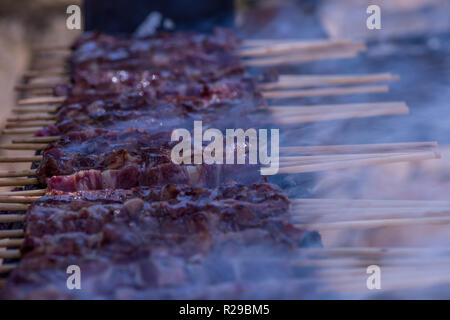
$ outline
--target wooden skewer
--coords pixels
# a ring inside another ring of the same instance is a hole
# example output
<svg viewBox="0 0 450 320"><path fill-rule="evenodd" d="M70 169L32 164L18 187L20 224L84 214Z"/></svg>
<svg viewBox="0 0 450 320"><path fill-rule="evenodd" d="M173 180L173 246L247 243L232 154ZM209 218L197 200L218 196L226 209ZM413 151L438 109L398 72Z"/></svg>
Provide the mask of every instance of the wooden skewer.
<svg viewBox="0 0 450 320"><path fill-rule="evenodd" d="M296 206L321 207L346 208L382 208L386 207L390 208L397 207L450 207L450 201L428 200L383 200L361 199L317 199L306 198L302 199L290 199L291 205Z"/></svg>
<svg viewBox="0 0 450 320"><path fill-rule="evenodd" d="M30 78L49 77L66 77L69 75L69 71L65 69L47 69L45 70L30 70L24 73L23 76L25 78Z"/></svg>
<svg viewBox="0 0 450 320"><path fill-rule="evenodd" d="M349 161L362 161L371 159L377 162L381 159L403 156L408 156L419 152L419 151L411 153L393 153L377 155L368 155L366 156L357 154L353 155L345 155L347 156L342 158L338 157L331 157L327 158L325 155L323 158L315 159L305 159L301 158L300 160L288 160L286 161L281 158L279 164L278 162L280 168L286 168L306 166L323 165L333 163L333 165L340 163L342 164L343 168L348 168L347 166ZM314 170L310 172L315 172Z"/></svg>
<svg viewBox="0 0 450 320"><path fill-rule="evenodd" d="M348 119L353 119L365 117L370 117L388 115L401 115L409 113L409 108L395 107L397 108L389 108L387 109L381 108L374 110L364 110L344 112L325 113L309 114L293 116L295 115L276 115L272 122L283 125L289 125L294 124L315 122Z"/></svg>
<svg viewBox="0 0 450 320"><path fill-rule="evenodd" d="M423 152L426 150L418 150L413 149L409 150L404 150L393 152L385 152L363 153L365 152L357 153L338 153L334 154L330 153L324 154L302 155L290 155L288 156L284 154L280 156L280 162L295 162L306 161L313 160L311 161L322 160L329 161L335 159L342 160L357 159L373 157L393 156L400 155L414 154L419 152Z"/></svg>
<svg viewBox="0 0 450 320"><path fill-rule="evenodd" d="M306 123L304 122L319 121L334 120L338 119L353 118L383 115L406 114L409 112L409 108L405 104L399 103L398 104L386 105L380 105L376 108L372 108L369 106L360 106L328 107L311 107L301 108L294 107L290 110L283 109L277 110L274 108L269 108L270 111L276 119L275 121L280 122L280 120L283 124Z"/></svg>
<svg viewBox="0 0 450 320"><path fill-rule="evenodd" d="M379 261L374 260L372 261L361 261L356 259L343 258L339 259L301 259L290 262L291 267L305 267L328 268L347 268L345 269L354 268L358 268L356 267L365 268L372 264L379 264Z"/></svg>
<svg viewBox="0 0 450 320"><path fill-rule="evenodd" d="M345 152L337 153L340 151L346 151L345 148L339 150L339 147L347 147L345 146L333 146L333 150L339 151L333 155L331 152L311 152L305 152L301 150L300 154L309 154L307 155L283 155L284 153L279 157L278 164L282 167L290 167L313 163L317 164L353 160L376 159L391 157L415 155L419 154L422 155L425 150L415 149L401 149L397 151L395 148L391 148L398 152L382 152L382 149L379 150L373 149L376 153L343 153ZM190 161L191 156L186 156L184 161ZM286 152L286 154L295 154L295 152ZM320 203L316 205L322 206L325 204ZM434 146L434 142L428 145ZM315 145L310 148L317 148ZM297 147L288 147L292 149ZM361 145L364 146L372 146L370 145ZM371 151L369 147L367 151ZM299 199L295 199L292 201L296 201ZM358 151L356 148L354 152ZM332 205L336 207L336 204ZM347 150L351 151L352 149Z"/></svg>
<svg viewBox="0 0 450 320"><path fill-rule="evenodd" d="M407 108L406 102L383 102L381 103L363 103L343 104L321 105L299 106L270 106L268 109L269 111L278 115L302 115L322 113L353 112L351 111L366 110L393 109L403 109Z"/></svg>
<svg viewBox="0 0 450 320"><path fill-rule="evenodd" d="M321 39L309 41L304 40L300 39L290 38L292 39L245 39L241 40L241 48L256 47L266 46L274 44L287 43L285 44L294 43L302 43L309 44L307 43L314 45L319 42L325 42L329 40L327 39Z"/></svg>
<svg viewBox="0 0 450 320"><path fill-rule="evenodd" d="M302 248L298 253L303 256L319 257L353 257L361 259L365 259L382 258L388 256L396 257L409 256L421 256L423 257L427 255L434 256L450 256L450 249L445 247L441 248L413 247L325 247L323 248Z"/></svg>
<svg viewBox="0 0 450 320"><path fill-rule="evenodd" d="M1 179L0 182L0 186L18 186L35 185L39 184L39 181L35 178L25 178L23 179Z"/></svg>
<svg viewBox="0 0 450 320"><path fill-rule="evenodd" d="M268 46L276 44L301 44L306 47L311 46L315 46L318 44L329 43L333 41L350 41L346 39L337 39L333 40L327 39L322 39L308 40L292 38L290 39L282 39L276 38L278 39L245 39L241 41L242 47L259 47Z"/></svg>
<svg viewBox="0 0 450 320"><path fill-rule="evenodd" d="M7 197L24 196L28 197L37 196L42 196L46 194L46 190L44 189L37 189L35 190L30 190L16 191L12 191L0 192L0 196L3 197Z"/></svg>
<svg viewBox="0 0 450 320"><path fill-rule="evenodd" d="M51 82L40 82L24 83L20 83L15 86L15 89L18 90L40 89L52 89L55 85L59 84L59 82L53 81Z"/></svg>
<svg viewBox="0 0 450 320"><path fill-rule="evenodd" d="M286 65L316 61L331 59L351 58L356 56L360 50L339 50L341 51L329 52L320 52L305 54L286 55L266 58L254 58L242 61L243 65L249 67L263 67L281 65Z"/></svg>
<svg viewBox="0 0 450 320"><path fill-rule="evenodd" d="M280 76L277 82L262 83L258 87L263 90L288 89L307 87L342 85L369 84L379 82L399 80L398 76L387 73L384 74L360 75L328 75L306 76L286 76L284 75Z"/></svg>
<svg viewBox="0 0 450 320"><path fill-rule="evenodd" d="M29 84L19 84L14 87L14 90L19 91L30 91L34 90L39 91L45 91L51 93L53 89L54 86L58 84L56 83L33 83Z"/></svg>
<svg viewBox="0 0 450 320"><path fill-rule="evenodd" d="M24 230L20 229L15 229L11 230L0 230L0 238L12 238L23 237L24 235Z"/></svg>
<svg viewBox="0 0 450 320"><path fill-rule="evenodd" d="M281 156L279 159L279 163L285 166L289 166L289 164L303 163L320 162L342 161L347 160L358 159L377 158L389 156L405 155L421 151L408 151L410 152L396 153L375 153L371 154L367 153L347 154L338 154L332 155L334 154L311 156Z"/></svg>
<svg viewBox="0 0 450 320"><path fill-rule="evenodd" d="M14 177L23 177L32 176L36 175L36 170L0 170L0 176L1 178Z"/></svg>
<svg viewBox="0 0 450 320"><path fill-rule="evenodd" d="M432 266L436 263L446 264L450 263L450 259L435 258L435 259L428 260L417 258L391 258L382 260L374 259L360 260L352 258L343 258L339 259L333 258L335 259L303 259L295 260L290 263L291 266L301 267L340 268L350 269L361 267L360 272L364 270L371 265L380 265L382 269L390 267L423 267ZM325 272L323 273L329 274L329 272Z"/></svg>
<svg viewBox="0 0 450 320"><path fill-rule="evenodd" d="M427 275L432 275L441 278L445 275L447 275L449 260L436 257L426 261L417 258L399 259L391 258L386 261L386 265L383 261L378 261L378 263L374 260L368 262L372 264L378 264L382 266L383 279L386 280L385 284L389 283L391 285L399 279L402 281L415 278L427 278ZM335 278L335 279L340 281L332 281L333 284L340 282L342 284L346 283L349 284L359 283L361 287L367 291L366 282L367 277L366 268L369 264L368 264L363 267L355 265L337 269L325 269L317 270L315 275L320 277L322 276ZM353 277L353 281L350 279L345 280L347 275ZM382 290L386 290L385 286ZM339 260L343 261L344 259Z"/></svg>
<svg viewBox="0 0 450 320"><path fill-rule="evenodd" d="M44 73L42 78L24 78L28 81L25 83L18 83L16 87L21 87L25 90L40 89L51 89L55 86L61 83L70 83L70 75L46 75ZM50 70L57 71L61 71L67 68L64 66L57 68L53 68ZM44 72L47 70L41 70ZM34 70L34 72L36 71L38 70Z"/></svg>
<svg viewBox="0 0 450 320"><path fill-rule="evenodd" d="M49 145L45 144L41 144L34 143L30 144L16 144L4 145L0 145L0 149L9 150L44 150Z"/></svg>
<svg viewBox="0 0 450 320"><path fill-rule="evenodd" d="M68 47L67 49L62 51L40 52L41 51L36 52L36 51L32 52L32 60L31 65L32 69L42 68L42 66L47 67L53 69L57 69L61 67L69 66L70 50Z"/></svg>
<svg viewBox="0 0 450 320"><path fill-rule="evenodd" d="M45 113L50 113L48 114L54 113L60 109L56 106L43 106L39 107L26 107L28 108L23 107L13 108L12 111L13 113L22 114L36 114L41 115Z"/></svg>
<svg viewBox="0 0 450 320"><path fill-rule="evenodd" d="M66 51L70 50L71 45L69 44L51 44L49 45L44 45L36 46L32 47L32 51L37 52L59 51Z"/></svg>
<svg viewBox="0 0 450 320"><path fill-rule="evenodd" d="M319 96L338 95L357 94L370 93L389 92L389 86L359 86L357 87L351 87L323 89L314 89L294 90L290 90L264 91L263 96L268 99L280 99L295 98L308 97Z"/></svg>
<svg viewBox="0 0 450 320"><path fill-rule="evenodd" d="M362 166L375 165L399 162L410 161L414 161L432 159L439 158L440 154L436 152L418 152L413 154L405 155L390 156L375 158L359 159L351 160L330 162L314 164L298 165L297 166L289 164L289 166L279 168L279 173L284 173L289 174L311 172L329 170L339 169Z"/></svg>
<svg viewBox="0 0 450 320"><path fill-rule="evenodd" d="M238 54L243 57L259 57L279 55L291 55L295 53L300 53L322 52L325 50L329 51L348 50L362 50L366 49L365 45L360 43L356 43L349 40L332 40L327 42L305 43L300 42L284 43L274 43L267 45L257 47L241 49Z"/></svg>
<svg viewBox="0 0 450 320"><path fill-rule="evenodd" d="M42 129L44 128L42 127L34 127L30 128L14 129L5 129L1 132L6 135L26 134L33 134Z"/></svg>
<svg viewBox="0 0 450 320"><path fill-rule="evenodd" d="M27 96L31 97L48 96L54 93L52 89L35 89L29 88L31 89L22 88L18 87L20 88L14 89L19 92L24 92Z"/></svg>
<svg viewBox="0 0 450 320"><path fill-rule="evenodd" d="M56 77L66 77L70 75L70 68L67 62L63 60L62 59L58 61L53 56L53 60L49 61L42 60L37 63L38 64L33 64L32 69L29 71L33 71L37 72L41 71L45 72L50 69L56 71L56 70L60 70L59 76L56 72L53 76ZM46 77L50 77L47 74Z"/></svg>
<svg viewBox="0 0 450 320"><path fill-rule="evenodd" d="M64 50L59 50L45 51L40 51L32 50L32 60L31 64L33 68L42 64L42 63L47 64L50 66L56 65L58 66L62 64L67 64L69 56L71 51L69 46ZM51 63L54 62L54 64Z"/></svg>
<svg viewBox="0 0 450 320"><path fill-rule="evenodd" d="M0 157L0 163L7 163L24 162L28 162L41 161L43 157L39 155L37 156L33 156L15 157Z"/></svg>
<svg viewBox="0 0 450 320"><path fill-rule="evenodd" d="M23 214L0 214L0 223L7 223L22 222L24 219L25 215ZM26 211L27 209L18 210L0 209L0 210L11 211Z"/></svg>
<svg viewBox="0 0 450 320"><path fill-rule="evenodd" d="M17 267L17 264L1 264L0 267L0 274L10 273L13 270Z"/></svg>
<svg viewBox="0 0 450 320"><path fill-rule="evenodd" d="M69 47L65 50L43 52L39 51L32 51L32 60L31 65L33 69L38 68L46 67L51 68L56 68L60 66L64 66L69 65L70 51Z"/></svg>
<svg viewBox="0 0 450 320"><path fill-rule="evenodd" d="M15 259L20 258L21 255L20 250L14 249L10 250L6 250L0 251L0 259Z"/></svg>
<svg viewBox="0 0 450 320"><path fill-rule="evenodd" d="M56 115L33 115L29 116L21 116L11 117L6 120L9 122L26 122L30 121L30 122L34 121L45 120L56 120Z"/></svg>
<svg viewBox="0 0 450 320"><path fill-rule="evenodd" d="M379 207L352 207L324 205L320 205L314 206L315 205L292 204L291 209L294 214L300 214L304 216L312 216L316 217L323 216L323 217L336 215L337 216L355 215L355 214L363 216L364 215L381 214L379 215L388 214L402 214L406 215L419 214L433 214L450 213L450 206L436 205L431 204L423 206L418 205L414 206L413 205L407 206L395 206L391 207L387 206Z"/></svg>
<svg viewBox="0 0 450 320"><path fill-rule="evenodd" d="M342 145L335 145L313 146L298 146L280 147L280 153L291 154L315 154L344 153L367 152L374 152L395 151L415 149L428 149L435 148L438 146L437 142L414 142L410 143L393 143L371 144Z"/></svg>
<svg viewBox="0 0 450 320"><path fill-rule="evenodd" d="M65 101L66 97L61 97L50 96L46 97L42 97L30 98L23 99L18 101L18 105L21 106L45 105L50 104L57 104L61 103Z"/></svg>
<svg viewBox="0 0 450 320"><path fill-rule="evenodd" d="M412 225L418 225L437 224L441 225L450 223L450 217L428 217L426 218L410 218L388 219L367 220L345 221L340 222L322 223L302 224L298 225L303 227L307 226L309 228L317 230L348 229L365 229L385 227L398 227Z"/></svg>
<svg viewBox="0 0 450 320"><path fill-rule="evenodd" d="M359 83L362 81L378 82L385 81L390 81L399 80L399 75L395 75L390 73L377 73L373 74L312 74L308 75L306 74L302 75L294 74L280 74L276 83L280 83L294 81L305 81L305 83L314 83L318 82L323 83L323 82L341 84L341 81L346 82L350 80L353 80Z"/></svg>
<svg viewBox="0 0 450 320"><path fill-rule="evenodd" d="M52 52L54 53L40 54L42 53L35 54L32 58L31 70L37 70L56 69L60 69L66 70L70 73L70 64L68 60L71 57L65 53L60 53Z"/></svg>
<svg viewBox="0 0 450 320"><path fill-rule="evenodd" d="M0 203L28 203L33 202L39 199L41 197L39 196L18 196L14 195L10 196L5 196L0 194Z"/></svg>
<svg viewBox="0 0 450 320"><path fill-rule="evenodd" d="M23 244L24 240L25 239L4 239L0 240L0 247L4 248L19 247Z"/></svg>
<svg viewBox="0 0 450 320"><path fill-rule="evenodd" d="M61 138L58 136L46 136L42 137L33 137L17 139L13 139L12 142L12 143L16 144L20 144L37 143L37 144L44 143L49 143L54 142L59 140Z"/></svg>
<svg viewBox="0 0 450 320"><path fill-rule="evenodd" d="M53 121L36 121L34 122L15 122L17 123L10 122L5 125L6 128L16 128L43 127L51 125L56 123Z"/></svg>
<svg viewBox="0 0 450 320"><path fill-rule="evenodd" d="M406 207L389 207L367 208L356 208L336 207L326 206L322 207L320 206L316 207L310 206L299 206L290 208L294 219L298 217L295 215L302 215L298 218L306 217L317 218L323 219L330 218L345 218L359 216L366 218L385 216L398 216L402 217L409 216L407 217L416 216L450 216L450 206L442 207L444 206Z"/></svg>
<svg viewBox="0 0 450 320"><path fill-rule="evenodd" d="M327 223L343 221L365 220L374 219L398 219L407 217L412 218L441 217L450 217L450 208L433 208L378 208L370 209L368 208L355 210L354 208L346 209L336 209L330 208L326 210L322 209L316 210L318 209L299 208L290 210L291 214L293 215L291 220L294 222L299 222L306 223L310 222Z"/></svg>

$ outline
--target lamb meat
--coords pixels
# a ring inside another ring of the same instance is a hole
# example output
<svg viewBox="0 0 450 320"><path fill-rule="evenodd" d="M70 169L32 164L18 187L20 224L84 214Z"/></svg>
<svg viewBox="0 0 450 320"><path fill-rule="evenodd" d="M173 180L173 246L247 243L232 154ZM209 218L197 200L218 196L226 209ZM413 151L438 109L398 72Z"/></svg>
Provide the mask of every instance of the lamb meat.
<svg viewBox="0 0 450 320"><path fill-rule="evenodd" d="M296 295L293 288L282 290L266 283L271 280L291 282L295 272L288 262L296 257L297 248L301 246L306 236L305 231L292 227L288 221L288 201L279 188L266 182L247 186L230 183L214 189L196 188L186 185L167 185L163 187L93 191L72 193L52 192L32 205L26 215L26 238L22 248L24 256L19 265L12 273L1 294L3 298L25 299L42 298L114 299L127 298L146 299L216 297L208 290L220 284L222 289L216 294L222 298L255 297L256 291L242 291L235 289L246 284L250 289L268 287L267 296L279 297ZM68 265L78 265L83 273L83 290L68 291L65 286L67 277L65 271ZM300 290L299 295L305 294Z"/></svg>

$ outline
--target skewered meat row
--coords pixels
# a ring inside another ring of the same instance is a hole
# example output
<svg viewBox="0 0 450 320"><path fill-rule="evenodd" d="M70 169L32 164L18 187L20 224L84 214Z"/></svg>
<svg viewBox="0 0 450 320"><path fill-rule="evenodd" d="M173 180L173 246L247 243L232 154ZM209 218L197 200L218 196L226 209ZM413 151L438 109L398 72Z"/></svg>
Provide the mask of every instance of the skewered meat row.
<svg viewBox="0 0 450 320"><path fill-rule="evenodd" d="M170 132L162 132L159 134L152 135L142 131L134 129L129 129L122 132L118 131L109 131L102 129L95 130L79 131L71 132L61 138L56 142L49 144L43 154L43 158L38 169L38 176L44 183L46 177L71 174L77 171L91 169L118 169L129 163L141 163L145 161L151 150L170 149Z"/></svg>
<svg viewBox="0 0 450 320"><path fill-rule="evenodd" d="M206 126L225 128L231 123L251 123L256 107L265 105L254 79L247 75L235 53L238 43L232 35L222 33L212 36L177 34L161 34L146 39L116 38L96 33L83 37L73 46L75 50L71 59L73 86L65 89L69 97L58 112L56 124L41 131L37 135L62 135L58 141L49 145L43 152L43 160L36 171L40 182L47 182L49 194L30 206L25 219L25 240L21 249L23 257L0 295L5 298L122 298L145 299L180 298L303 298L309 287L292 279L297 275L288 262L297 255L297 248L308 245L311 240L318 246L317 234L293 227L289 222L289 201L278 187L264 182L254 183L260 177L258 171L245 165L175 165L170 158L170 130L179 127L187 128L195 120L203 120ZM68 265L78 265L82 271L82 290L68 291L66 285ZM243 183L225 182L231 178Z"/></svg>
<svg viewBox="0 0 450 320"><path fill-rule="evenodd" d="M260 175L257 165L177 165L169 162L167 155L165 159L161 156L161 163L156 164L152 164L152 166L131 164L126 165L118 169L96 170L92 169L88 170L82 170L69 175L53 176L46 180L48 190L56 190L72 192L82 190L99 190L104 189L127 188L142 186L152 186L163 185L169 183L185 183L197 186L215 186L219 183L233 178L242 183L250 183L259 179Z"/></svg>
<svg viewBox="0 0 450 320"><path fill-rule="evenodd" d="M176 50L182 47L190 47L201 52L224 51L232 51L240 45L240 42L232 30L223 28L216 28L212 34L207 34L185 31L179 31L174 33L164 32L160 32L150 35L142 37L138 37L127 35L116 36L97 31L87 32L80 36L71 47L72 50L79 59L83 58L82 52L90 52L99 50L106 54L110 53L117 48L121 48L132 53L145 53L153 49L169 49Z"/></svg>
<svg viewBox="0 0 450 320"><path fill-rule="evenodd" d="M182 128L189 130L193 128L194 121L199 120L203 121L206 129L211 127L223 129L237 127L256 125L258 120L262 118L265 113L263 111L253 114L250 113L245 110L245 105L237 104L199 112L196 110L196 106L190 103L184 103L179 106L171 103L166 103L147 109L126 109L118 108L98 99L87 106L86 112L82 112L83 107L73 106L73 110L67 113L70 115L78 114L79 116L57 120L56 123L37 132L35 136L40 136L59 135L73 131L79 131L91 129L125 130L129 128L136 128L154 134L160 131Z"/></svg>
<svg viewBox="0 0 450 320"><path fill-rule="evenodd" d="M93 60L94 67L90 69L85 69L79 61L79 56L75 50L72 59L72 77L74 81L79 89L83 89L95 88L99 90L104 89L101 85L113 85L117 88L127 86L134 86L135 89L143 88L166 81L170 81L173 83L210 83L233 77L241 77L247 74L245 69L237 58L234 50L229 51L226 47L222 47L210 56L211 63L203 63L196 65L191 64L184 58L180 60L181 64L171 63L161 67L157 63L153 63L148 67L142 67L137 70L127 70L126 66L127 58L123 58L113 66L108 66L106 57L99 57L94 54L95 58ZM170 52L164 52L163 56L168 60L172 56L176 56L191 50L186 47L186 43L181 42ZM148 60L155 59L159 52L149 51L145 51ZM200 50L197 55L201 57L204 53Z"/></svg>
<svg viewBox="0 0 450 320"><path fill-rule="evenodd" d="M111 98L97 98L77 103L64 104L58 112L55 125L41 131L36 135L56 135L72 131L77 131L92 128L104 128L112 130L121 130L131 127L143 129L151 133L155 133L162 130L171 130L177 128L191 128L194 120L203 120L208 127L227 128L246 124L247 125L256 124L263 115L265 110L257 110L257 106L263 106L262 97L257 93L251 99L235 97L231 94L226 97L220 96L224 93L235 91L232 87L224 89L220 89L218 95L213 90L201 97L176 96L158 100L147 96L138 94L122 95Z"/></svg>
<svg viewBox="0 0 450 320"><path fill-rule="evenodd" d="M190 236L200 239L208 239L221 232L235 232L257 227L275 230L277 225L286 223L288 205L288 201L279 188L271 184L262 182L248 186L232 183L225 184L213 189L199 188L181 184L175 185L169 184L162 187L137 188L93 191L82 191L71 194L60 192L53 192L43 197L33 204L26 217L27 236L32 238L62 233L78 232L82 231L91 234L104 232L105 224L124 220L127 227L142 233L148 233L150 237L155 236L183 237ZM208 237L201 235L202 231L212 233ZM123 234L114 235L122 238Z"/></svg>
<svg viewBox="0 0 450 320"><path fill-rule="evenodd" d="M99 33L87 34L74 45L74 57L71 61L79 68L93 71L104 70L137 70L161 68L175 68L179 66L183 68L189 67L203 68L207 67L220 70L221 65L239 61L239 57L235 53L239 43L234 34L221 30L217 30L214 35L203 35L191 33L161 33L157 35L144 38L122 37L113 37Z"/></svg>
<svg viewBox="0 0 450 320"><path fill-rule="evenodd" d="M306 232L292 227L287 221L288 200L277 186L265 183L254 184L248 187L231 182L214 189L195 188L187 185L167 185L161 188L142 188L127 190L110 190L69 193L53 192L32 205L27 214L26 223L26 238L22 250L25 256L20 265L12 274L5 291L7 298L31 298L35 297L62 298L159 298L196 297L200 286L207 288L220 283L231 287L249 283L264 276L265 280L272 278L285 279L294 276L287 261L294 256L296 249L304 244L308 236ZM66 266L75 264L83 270L82 290L69 292L61 278ZM233 291L221 298L243 297L242 293ZM255 274L255 268L257 264L262 275ZM279 296L280 292L272 292L267 294ZM304 292L298 291L295 296L302 296Z"/></svg>
<svg viewBox="0 0 450 320"><path fill-rule="evenodd" d="M133 38L112 38L106 35L98 34L89 35L78 43L72 57L72 76L77 94L85 94L87 89L95 89L97 94L101 91L118 89L122 92L128 87L137 90L149 87L161 86L165 89L173 92L176 84L181 84L193 91L205 91L200 86L237 77L245 77L247 73L236 54L237 41L232 34L223 32L218 32L213 36L186 34L163 34L145 39ZM138 70L127 71L126 64L137 52L150 60L167 59L175 58L179 63L169 63L162 67L156 62L151 62L149 69L141 64ZM187 57L180 57L194 49L199 58L206 54L210 56L211 63L201 63L194 66ZM109 56L114 49L123 52L113 59ZM82 68L87 59L92 65L91 69ZM113 66L107 64L112 60L117 60L117 64ZM180 90L176 90L180 95L184 95ZM235 93L239 88L234 88ZM123 51L129 53L124 55Z"/></svg>
<svg viewBox="0 0 450 320"><path fill-rule="evenodd" d="M258 98L255 79L247 74L237 65L229 67L234 69L228 71L224 70L214 74L208 73L199 75L198 77L182 74L177 74L173 70L165 73L148 71L132 72L122 70L93 72L83 71L77 73L74 77L74 85L72 89L72 94L76 96L75 99L96 97L109 96L116 94L123 94L129 92L139 92L148 98L155 99L172 99L175 97L183 97L184 99L195 98L211 102L215 101L237 99L253 99Z"/></svg>
<svg viewBox="0 0 450 320"><path fill-rule="evenodd" d="M111 131L100 129L84 131L72 132L63 136L56 142L50 144L43 152L43 159L37 169L37 177L51 189L70 192L81 190L120 189L142 186L162 185L168 183L187 183L192 185L215 186L230 179L243 183L257 182L260 178L257 165L176 165L171 160L171 148L176 142L170 142L170 132L162 132L152 135L142 130L130 129L122 131Z"/></svg>

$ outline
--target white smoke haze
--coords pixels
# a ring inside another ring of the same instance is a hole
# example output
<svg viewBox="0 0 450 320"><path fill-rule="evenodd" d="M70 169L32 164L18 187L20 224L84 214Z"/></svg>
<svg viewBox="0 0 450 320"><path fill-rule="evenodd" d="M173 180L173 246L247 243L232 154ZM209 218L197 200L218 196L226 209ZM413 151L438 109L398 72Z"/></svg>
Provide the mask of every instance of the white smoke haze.
<svg viewBox="0 0 450 320"><path fill-rule="evenodd" d="M411 109L410 115L331 121L281 128L280 146L438 141L442 159L349 169L284 177L280 183L292 198L318 198L396 200L450 200L450 110L449 105L450 57L450 3L444 0L378 1L382 11L382 31L367 30L365 9L373 2L362 1L284 1L282 6L262 1L261 15L255 10L239 20L246 36L252 38L342 38L359 39L367 42L368 50L354 59L321 61L297 66L284 66L277 69L281 74L364 74L389 72L400 76L400 81L389 84L390 93L271 101L277 105L308 105L364 102L405 101ZM450 268L449 252L444 250L450 243L450 224L423 224L365 229L320 230L325 247L366 247L413 248L408 257L383 255L374 259L385 273L381 291L366 289L365 282L368 276L363 265L352 269L338 268L322 271L325 281L344 297L359 298L449 298ZM318 215L314 223L323 223L336 220L352 219L353 208L337 208L329 215ZM377 212L369 207L356 210L367 219L374 219ZM416 207L402 213L404 218L417 217ZM393 266L397 259L403 259L404 264ZM355 256L353 263L361 261ZM339 277L344 282L337 285Z"/></svg>

